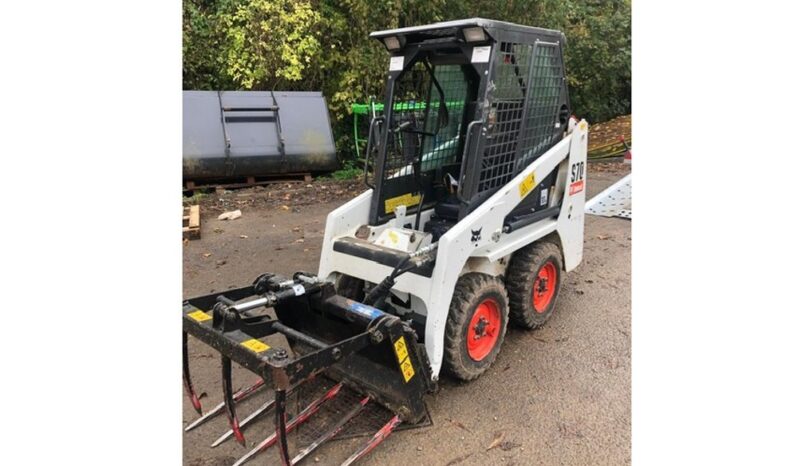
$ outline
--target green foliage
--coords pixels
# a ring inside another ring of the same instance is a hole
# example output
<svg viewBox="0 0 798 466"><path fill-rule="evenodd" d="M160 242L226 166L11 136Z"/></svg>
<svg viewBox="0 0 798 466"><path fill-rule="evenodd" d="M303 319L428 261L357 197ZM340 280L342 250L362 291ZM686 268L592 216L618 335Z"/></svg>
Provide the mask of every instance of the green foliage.
<svg viewBox="0 0 798 466"><path fill-rule="evenodd" d="M593 122L603 121L631 112L631 6L629 0L576 1L552 2L553 7L544 9L544 16L549 27L562 30L566 35L565 59L572 107L577 115L586 117Z"/></svg>
<svg viewBox="0 0 798 466"><path fill-rule="evenodd" d="M631 112L631 0L506 0L403 0L389 1L357 0L183 0L183 89L321 90L327 99L338 151L344 160L353 158L351 103L366 102L371 95L382 97L388 55L381 43L367 36L372 31L478 16L522 24L562 30L567 36L565 55L573 112L594 122Z"/></svg>
<svg viewBox="0 0 798 466"><path fill-rule="evenodd" d="M281 81L298 81L303 79L305 73L320 52L318 25L322 16L306 1L284 0L244 0L237 2L225 3L218 16L218 21L225 34L225 41L222 49L223 71L239 87L245 89L262 89L266 85L271 88Z"/></svg>
<svg viewBox="0 0 798 466"><path fill-rule="evenodd" d="M353 160L345 160L343 163L343 167L339 170L335 171L330 174L330 179L341 180L349 180L357 178L363 176L363 171L362 167L358 167Z"/></svg>
<svg viewBox="0 0 798 466"><path fill-rule="evenodd" d="M209 90L229 88L232 84L226 77L220 66L221 48L223 41L217 17L216 2L209 2L194 0L183 1L183 88L191 90Z"/></svg>
<svg viewBox="0 0 798 466"><path fill-rule="evenodd" d="M186 206L199 204L202 199L208 197L208 194L200 191L196 189L191 196L183 196L183 205Z"/></svg>

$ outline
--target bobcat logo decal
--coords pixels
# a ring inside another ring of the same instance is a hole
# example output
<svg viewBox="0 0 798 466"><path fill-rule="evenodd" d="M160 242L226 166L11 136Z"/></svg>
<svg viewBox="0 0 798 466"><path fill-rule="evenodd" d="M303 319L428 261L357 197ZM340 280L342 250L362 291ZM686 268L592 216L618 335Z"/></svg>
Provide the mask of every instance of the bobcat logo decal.
<svg viewBox="0 0 798 466"><path fill-rule="evenodd" d="M481 232L482 228L481 228L477 230L471 230L471 242L475 243L481 240Z"/></svg>

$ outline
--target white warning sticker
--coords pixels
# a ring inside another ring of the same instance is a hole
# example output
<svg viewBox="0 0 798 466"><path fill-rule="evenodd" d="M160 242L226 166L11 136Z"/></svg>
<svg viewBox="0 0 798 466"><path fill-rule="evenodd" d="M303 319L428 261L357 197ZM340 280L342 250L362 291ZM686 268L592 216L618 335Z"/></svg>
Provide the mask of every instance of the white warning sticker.
<svg viewBox="0 0 798 466"><path fill-rule="evenodd" d="M473 48L471 60L472 63L485 63L489 62L490 54L491 50L491 46L479 46Z"/></svg>
<svg viewBox="0 0 798 466"><path fill-rule="evenodd" d="M548 189L542 189L540 193L540 202L541 206L547 205L548 201Z"/></svg>
<svg viewBox="0 0 798 466"><path fill-rule="evenodd" d="M392 56L390 59L389 71L398 71L403 69L404 65L404 56Z"/></svg>

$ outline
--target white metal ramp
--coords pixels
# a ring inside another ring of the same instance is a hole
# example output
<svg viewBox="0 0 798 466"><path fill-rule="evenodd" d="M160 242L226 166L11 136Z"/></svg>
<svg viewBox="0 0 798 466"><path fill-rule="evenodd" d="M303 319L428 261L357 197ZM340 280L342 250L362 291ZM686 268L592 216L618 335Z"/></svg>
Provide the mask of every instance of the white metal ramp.
<svg viewBox="0 0 798 466"><path fill-rule="evenodd" d="M632 215L631 209L632 199L632 177L630 173L588 201L585 206L586 213L596 215L608 217L618 217L631 219Z"/></svg>

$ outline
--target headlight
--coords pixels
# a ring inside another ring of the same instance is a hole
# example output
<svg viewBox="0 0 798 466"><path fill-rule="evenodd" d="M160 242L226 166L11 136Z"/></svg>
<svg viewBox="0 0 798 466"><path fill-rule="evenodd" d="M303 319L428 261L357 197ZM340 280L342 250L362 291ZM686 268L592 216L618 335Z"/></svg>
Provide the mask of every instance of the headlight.
<svg viewBox="0 0 798 466"><path fill-rule="evenodd" d="M390 36L383 39L383 41L388 50L393 51L399 50L401 47L401 45L398 37L394 36Z"/></svg>
<svg viewBox="0 0 798 466"><path fill-rule="evenodd" d="M471 27L463 29L463 31L466 42L481 42L486 40L486 33L482 27Z"/></svg>

